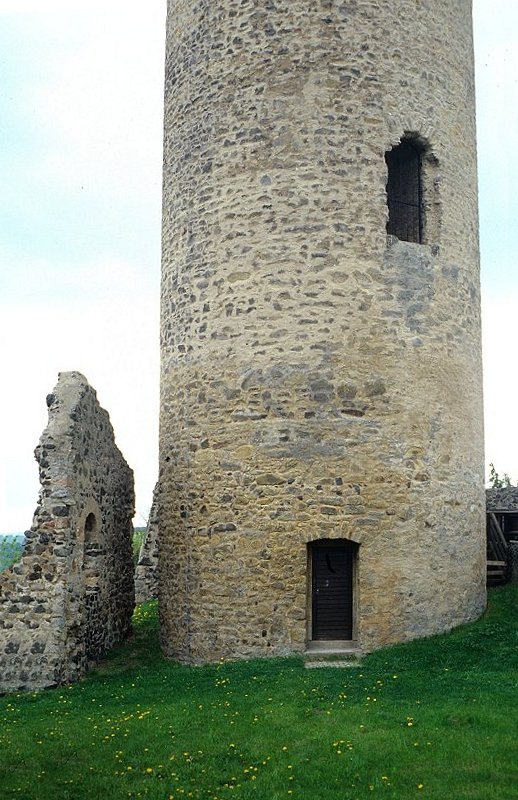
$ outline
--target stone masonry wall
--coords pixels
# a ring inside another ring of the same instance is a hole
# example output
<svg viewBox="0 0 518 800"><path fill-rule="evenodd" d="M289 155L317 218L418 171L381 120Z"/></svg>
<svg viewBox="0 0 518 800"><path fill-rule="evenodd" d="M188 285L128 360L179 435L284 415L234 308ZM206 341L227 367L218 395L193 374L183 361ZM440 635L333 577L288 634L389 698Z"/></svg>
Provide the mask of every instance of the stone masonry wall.
<svg viewBox="0 0 518 800"><path fill-rule="evenodd" d="M100 407L95 392L79 372L61 373L53 393L48 396L49 420L35 453L39 466L41 487L39 501L21 561L0 575L0 691L39 689L77 680L108 649L123 639L129 631L134 600L131 540L134 508L133 475L115 444L113 432L107 412Z"/></svg>
<svg viewBox="0 0 518 800"><path fill-rule="evenodd" d="M305 2L301 0L169 0L166 58L161 352L160 515L162 644L168 655L191 662L302 651L311 637L311 580L308 553L312 542L329 539L355 542L354 637L364 650L449 629L480 614L485 605L485 555L477 196L471 3L467 0L372 0ZM424 242L418 245L387 235L386 153L407 133L423 147Z"/></svg>
<svg viewBox="0 0 518 800"><path fill-rule="evenodd" d="M488 512L507 511L518 513L518 486L508 486L500 488L490 488L486 489L486 503Z"/></svg>
<svg viewBox="0 0 518 800"><path fill-rule="evenodd" d="M142 603L158 597L158 580L159 558L158 535L158 498L159 486L157 482L153 494L153 499L146 530L146 534L140 550L138 561L135 572L135 597L136 603Z"/></svg>

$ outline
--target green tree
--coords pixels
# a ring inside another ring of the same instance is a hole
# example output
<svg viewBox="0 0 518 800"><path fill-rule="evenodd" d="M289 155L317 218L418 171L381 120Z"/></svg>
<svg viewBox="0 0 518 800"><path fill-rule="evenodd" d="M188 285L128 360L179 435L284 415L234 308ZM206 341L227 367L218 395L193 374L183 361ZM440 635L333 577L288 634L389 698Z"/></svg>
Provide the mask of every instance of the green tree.
<svg viewBox="0 0 518 800"><path fill-rule="evenodd" d="M491 488L497 489L510 487L512 485L508 474L504 473L502 477L498 474L495 468L493 463L490 463L490 469L489 480Z"/></svg>

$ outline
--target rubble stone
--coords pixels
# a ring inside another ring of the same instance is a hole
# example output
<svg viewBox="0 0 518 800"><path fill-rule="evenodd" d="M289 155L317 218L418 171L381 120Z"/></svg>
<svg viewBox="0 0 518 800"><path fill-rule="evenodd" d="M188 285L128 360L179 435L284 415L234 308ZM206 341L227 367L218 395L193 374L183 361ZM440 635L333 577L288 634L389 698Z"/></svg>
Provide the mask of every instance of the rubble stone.
<svg viewBox="0 0 518 800"><path fill-rule="evenodd" d="M470 0L323 3L169 0L166 61L161 351L160 534L160 604L162 644L167 655L189 662L301 652L312 637L310 555L315 542L330 540L354 543L354 637L364 650L442 631L478 616L485 607L485 552L478 232L472 28ZM407 136L420 149L422 241L408 241L387 232L387 155Z"/></svg>
<svg viewBox="0 0 518 800"><path fill-rule="evenodd" d="M48 395L49 420L35 453L39 466L41 488L39 501L20 562L0 574L0 691L35 690L75 681L110 648L122 640L130 630L134 601L133 568L131 545L134 505L133 474L115 444L113 431L107 412L100 407L95 392L79 372L60 373L54 392Z"/></svg>

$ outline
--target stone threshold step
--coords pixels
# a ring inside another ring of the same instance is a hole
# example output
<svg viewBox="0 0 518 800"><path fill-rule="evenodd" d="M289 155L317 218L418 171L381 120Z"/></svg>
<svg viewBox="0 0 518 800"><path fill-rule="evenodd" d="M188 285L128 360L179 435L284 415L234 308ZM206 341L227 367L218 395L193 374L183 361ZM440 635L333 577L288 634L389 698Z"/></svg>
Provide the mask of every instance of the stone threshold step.
<svg viewBox="0 0 518 800"><path fill-rule="evenodd" d="M328 640L324 641L318 640L307 642L305 655L325 656L326 655L356 655L360 652L359 647L357 642L353 640Z"/></svg>
<svg viewBox="0 0 518 800"><path fill-rule="evenodd" d="M359 666L362 653L356 641L341 641L313 641L308 643L304 656L305 668L311 668L334 667L338 668Z"/></svg>
<svg viewBox="0 0 518 800"><path fill-rule="evenodd" d="M306 669L323 668L357 668L361 666L361 662L359 658L357 659L349 659L345 660L341 659L331 660L311 660L309 661L305 660L304 666Z"/></svg>

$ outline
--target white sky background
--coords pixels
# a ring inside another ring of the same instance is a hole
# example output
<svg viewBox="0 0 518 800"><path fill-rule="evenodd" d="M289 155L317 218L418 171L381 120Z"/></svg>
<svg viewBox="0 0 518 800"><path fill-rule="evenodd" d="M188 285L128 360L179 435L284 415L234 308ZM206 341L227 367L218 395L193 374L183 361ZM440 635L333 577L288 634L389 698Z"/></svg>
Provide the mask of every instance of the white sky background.
<svg viewBox="0 0 518 800"><path fill-rule="evenodd" d="M31 524L39 488L38 473L33 451L47 422L46 395L53 390L59 371L78 370L86 376L110 415L119 447L136 475L137 509L136 524L142 524L150 505L157 469L159 350L158 338L161 192L163 67L165 28L165 0L101 2L0 0L0 360L2 383L0 394L0 532L22 531Z"/></svg>
<svg viewBox="0 0 518 800"><path fill-rule="evenodd" d="M46 395L55 387L58 371L77 370L84 373L111 417L119 447L136 474L137 524L147 515L157 471L159 350L158 337L160 247L163 60L166 0L0 0L0 375L0 532L19 532L30 526L40 485L32 452L47 422ZM518 297L518 65L518 3L513 0L474 0L477 70L486 416L486 460L518 481L518 382L514 367Z"/></svg>

